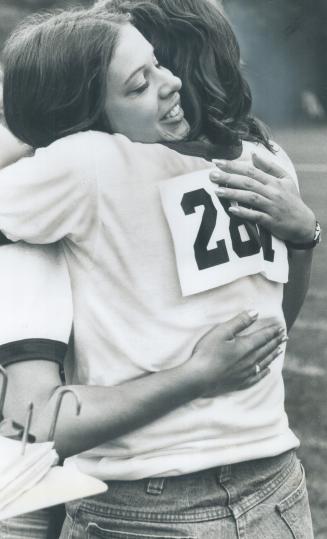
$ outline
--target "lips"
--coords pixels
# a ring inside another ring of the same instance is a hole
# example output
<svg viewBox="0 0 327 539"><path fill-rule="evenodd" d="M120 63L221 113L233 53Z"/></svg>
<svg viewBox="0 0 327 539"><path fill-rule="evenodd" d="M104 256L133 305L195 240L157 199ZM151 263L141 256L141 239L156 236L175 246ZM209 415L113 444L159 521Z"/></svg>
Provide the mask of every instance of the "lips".
<svg viewBox="0 0 327 539"><path fill-rule="evenodd" d="M177 104L165 115L163 119L175 118L181 111L182 110L179 104Z"/></svg>
<svg viewBox="0 0 327 539"><path fill-rule="evenodd" d="M171 105L167 111L161 119L163 120L161 121L179 121L184 117L184 113L183 110L180 105L180 97L178 96Z"/></svg>

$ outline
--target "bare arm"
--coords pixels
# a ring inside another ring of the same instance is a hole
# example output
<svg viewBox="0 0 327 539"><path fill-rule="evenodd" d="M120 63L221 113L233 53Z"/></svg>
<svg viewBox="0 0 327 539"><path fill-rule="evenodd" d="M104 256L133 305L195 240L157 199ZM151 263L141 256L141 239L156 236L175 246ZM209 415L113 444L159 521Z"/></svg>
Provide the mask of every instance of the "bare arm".
<svg viewBox="0 0 327 539"><path fill-rule="evenodd" d="M284 287L283 304L283 309L286 323L288 330L292 327L301 309L309 287L313 253L313 249L307 250L299 250L289 249L289 279Z"/></svg>
<svg viewBox="0 0 327 539"><path fill-rule="evenodd" d="M246 220L260 224L269 230L278 238L295 243L306 243L313 239L316 219L313 212L303 201L292 178L280 166L254 155L253 159L254 165L250 166L243 162L217 162L220 170L212 172L210 176L211 180L218 185L217 193L219 197L238 202L240 206L230 207L230 212ZM297 317L301 308L307 292L310 278L312 258L312 250L301 250L289 249L289 281L284 288L283 308L287 326L289 330ZM252 209L244 208L243 204L249 205Z"/></svg>
<svg viewBox="0 0 327 539"><path fill-rule="evenodd" d="M175 368L146 376L114 387L92 386L67 386L76 390L82 403L81 416L75 417L75 403L72 396L68 394L63 400L55 437L56 449L62 458L84 451L113 438L138 428L154 420L191 400L206 394L218 394L247 387L257 382L269 373L269 365L281 351L279 347L285 337L282 330L272 321L267 321L245 337L237 334L250 326L256 321L256 316L245 312L211 331L198 343L190 360ZM23 423L27 404L32 400L35 408L32 431L39 441L46 440L55 404L61 383L57 365L51 362L39 360L34 361L14 363L8 366L9 383L5 409L5 414ZM255 366L259 362L261 366L261 372L256 374Z"/></svg>

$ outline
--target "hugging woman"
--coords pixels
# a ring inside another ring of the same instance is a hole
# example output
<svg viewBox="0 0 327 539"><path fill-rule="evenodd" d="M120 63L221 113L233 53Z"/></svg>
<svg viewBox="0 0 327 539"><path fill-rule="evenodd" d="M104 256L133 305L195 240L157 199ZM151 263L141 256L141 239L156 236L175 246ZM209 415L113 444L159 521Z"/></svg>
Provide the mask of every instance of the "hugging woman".
<svg viewBox="0 0 327 539"><path fill-rule="evenodd" d="M91 416L79 428L85 451L67 463L111 482L108 495L70 504L62 537L95 537L116 534L215 536L235 537L244 535L270 537L288 537L290 532L283 518L301 512L303 537L310 537L310 522L302 470L293 450L299 443L288 427L284 410L281 371L284 350L277 347L284 341L282 303L283 282L287 281L287 250L283 243L269 233L229 217L228 206L218 199L209 180L210 157L222 156L212 142L182 144L181 153L158 144L141 144L188 138L189 127L179 103L180 81L157 63L150 45L125 16L105 12L103 7L90 12L64 14L38 21L18 32L7 46L4 83L6 120L19 139L39 149L34 156L8 167L1 173L0 228L13 240L21 239L33 243L49 243L60 240L69 267L73 293L76 354L69 383L80 385L83 406L90 393L94 394L93 407L100 407L105 386L117 386L150 373L185 364L210 329L246 308L259 311L258 327L264 328L266 354L249 362L252 372L239 391L215 392L216 382L198 398L146 426L136 423L134 432L111 441L105 429L99 434L99 424L92 424L94 449L84 435ZM253 120L247 120L242 156L249 160L252 149L293 171L281 149L270 155L269 143ZM199 206L209 207L211 221L220 218L219 228L211 227L213 246L207 233L198 234L203 218L194 209ZM32 72L34 84L22 91L21 76ZM54 66L52 50L60 35L60 60ZM266 373L256 385L252 385L259 368ZM211 7L214 18L228 26L220 13ZM209 137L204 126L198 138ZM197 157L186 156L184 151L197 152ZM236 339L225 346L229 352ZM202 373L201 361L194 362Z"/></svg>

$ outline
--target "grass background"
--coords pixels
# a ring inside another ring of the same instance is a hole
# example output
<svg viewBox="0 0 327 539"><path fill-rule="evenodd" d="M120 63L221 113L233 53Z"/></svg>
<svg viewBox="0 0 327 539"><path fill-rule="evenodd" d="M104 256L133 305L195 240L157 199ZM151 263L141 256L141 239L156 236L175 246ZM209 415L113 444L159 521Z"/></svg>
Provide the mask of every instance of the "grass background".
<svg viewBox="0 0 327 539"><path fill-rule="evenodd" d="M284 372L286 391L286 405L291 426L302 441L299 454L306 468L309 493L316 539L327 539L327 533L327 422L326 411L327 379L326 372L327 348L327 243L323 241L315 250L310 288L304 306L296 323L290 334ZM274 137L290 155L297 169L303 197L316 213L323 229L327 231L327 127L307 126L303 125L276 131Z"/></svg>

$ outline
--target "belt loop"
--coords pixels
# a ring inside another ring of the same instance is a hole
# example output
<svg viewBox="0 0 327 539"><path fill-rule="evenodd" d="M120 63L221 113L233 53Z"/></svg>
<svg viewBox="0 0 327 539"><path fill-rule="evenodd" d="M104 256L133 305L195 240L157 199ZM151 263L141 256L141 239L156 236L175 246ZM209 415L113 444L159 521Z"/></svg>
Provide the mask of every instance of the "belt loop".
<svg viewBox="0 0 327 539"><path fill-rule="evenodd" d="M221 466L217 468L217 479L219 483L222 483L227 480L230 479L231 475L231 465L224 465L226 466Z"/></svg>
<svg viewBox="0 0 327 539"><path fill-rule="evenodd" d="M165 483L165 478L159 477L157 478L151 478L147 480L147 486L146 491L148 494L155 495L161 495L164 489Z"/></svg>

